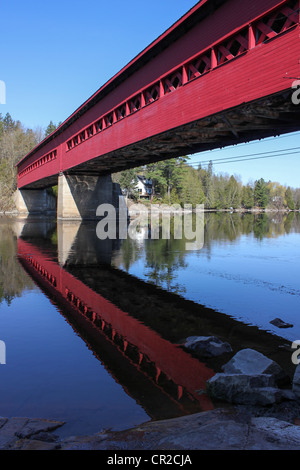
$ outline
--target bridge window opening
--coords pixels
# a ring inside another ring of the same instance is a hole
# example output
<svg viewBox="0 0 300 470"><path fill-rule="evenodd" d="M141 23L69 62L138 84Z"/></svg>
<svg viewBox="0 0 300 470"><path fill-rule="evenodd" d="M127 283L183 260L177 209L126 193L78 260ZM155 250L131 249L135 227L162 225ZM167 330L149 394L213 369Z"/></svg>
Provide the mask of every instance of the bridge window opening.
<svg viewBox="0 0 300 470"><path fill-rule="evenodd" d="M187 71L188 79L189 81L202 75L210 70L211 70L211 57L205 54L196 59L187 66Z"/></svg>
<svg viewBox="0 0 300 470"><path fill-rule="evenodd" d="M145 103L146 105L151 103L155 101L160 97L159 88L159 84L156 84L156 85L146 90L144 94L145 96Z"/></svg>
<svg viewBox="0 0 300 470"><path fill-rule="evenodd" d="M88 126L87 133L87 138L91 137L91 135L92 137L94 133L94 129L93 125L89 127Z"/></svg>
<svg viewBox="0 0 300 470"><path fill-rule="evenodd" d="M67 150L71 150L73 145L71 144L73 144L72 140L69 140L67 143Z"/></svg>
<svg viewBox="0 0 300 470"><path fill-rule="evenodd" d="M85 312L84 312L87 318L91 321L93 321L93 312L85 307Z"/></svg>
<svg viewBox="0 0 300 470"><path fill-rule="evenodd" d="M141 108L141 100L139 96L129 102L129 105L130 113L133 113L137 111Z"/></svg>
<svg viewBox="0 0 300 470"><path fill-rule="evenodd" d="M182 73L181 71L177 71L176 73L164 79L164 93L166 94L171 92L182 86L183 81L182 80Z"/></svg>
<svg viewBox="0 0 300 470"><path fill-rule="evenodd" d="M256 45L263 43L283 32L295 25L299 22L299 4L297 0L291 0L284 5L278 10L264 17L261 21L256 24L256 29L255 33L256 39Z"/></svg>
<svg viewBox="0 0 300 470"><path fill-rule="evenodd" d="M218 65L221 65L226 62L240 55L248 50L249 44L249 38L248 29L243 31L234 37L221 44L217 48L217 57Z"/></svg>
<svg viewBox="0 0 300 470"><path fill-rule="evenodd" d="M98 122L97 121L95 125L96 133L97 133L102 131L103 125L102 119L100 120Z"/></svg>
<svg viewBox="0 0 300 470"><path fill-rule="evenodd" d="M109 115L105 117L105 123L106 127L110 127L113 123L113 113L110 113Z"/></svg>
<svg viewBox="0 0 300 470"><path fill-rule="evenodd" d="M86 138L85 131L82 131L80 134L80 141L81 143L85 141Z"/></svg>
<svg viewBox="0 0 300 470"><path fill-rule="evenodd" d="M73 139L73 145L76 146L77 146L79 142L78 141L78 136L75 136Z"/></svg>
<svg viewBox="0 0 300 470"><path fill-rule="evenodd" d="M124 105L119 108L118 108L116 113L117 121L118 121L124 118L125 116L126 118L126 106Z"/></svg>

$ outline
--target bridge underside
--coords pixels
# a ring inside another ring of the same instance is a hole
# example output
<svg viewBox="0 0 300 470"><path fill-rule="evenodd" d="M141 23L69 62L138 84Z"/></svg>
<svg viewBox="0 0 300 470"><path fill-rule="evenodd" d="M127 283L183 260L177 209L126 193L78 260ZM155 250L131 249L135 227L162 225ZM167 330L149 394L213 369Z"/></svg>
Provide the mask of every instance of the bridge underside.
<svg viewBox="0 0 300 470"><path fill-rule="evenodd" d="M88 161L65 172L66 175L104 175L163 160L215 149L288 133L299 131L300 115L300 107L293 104L291 99L292 92L289 88L283 92L249 103L225 111L173 129L111 152ZM26 189L46 188L57 184L58 175L53 175L27 185Z"/></svg>

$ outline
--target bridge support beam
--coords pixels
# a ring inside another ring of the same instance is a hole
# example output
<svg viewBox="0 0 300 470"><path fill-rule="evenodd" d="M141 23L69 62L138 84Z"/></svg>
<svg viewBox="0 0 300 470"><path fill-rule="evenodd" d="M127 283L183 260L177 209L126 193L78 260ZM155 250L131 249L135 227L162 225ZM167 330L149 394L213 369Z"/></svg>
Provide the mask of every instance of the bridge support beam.
<svg viewBox="0 0 300 470"><path fill-rule="evenodd" d="M53 194L46 189L17 189L14 195L14 199L17 210L20 216L26 217L31 214L41 214L48 215L55 214L56 210L56 199Z"/></svg>
<svg viewBox="0 0 300 470"><path fill-rule="evenodd" d="M119 192L118 185L113 184L112 180L110 175L103 176L87 175L74 175L60 174L58 180L57 219L82 220L92 220L96 219L96 211L98 206L102 204L111 204L115 207L118 207L118 200Z"/></svg>

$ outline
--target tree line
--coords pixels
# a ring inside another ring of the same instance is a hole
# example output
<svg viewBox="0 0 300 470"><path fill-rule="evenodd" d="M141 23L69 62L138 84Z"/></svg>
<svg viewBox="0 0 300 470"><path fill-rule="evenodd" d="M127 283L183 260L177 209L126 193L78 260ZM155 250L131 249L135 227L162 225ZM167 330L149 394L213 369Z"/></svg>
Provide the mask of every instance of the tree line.
<svg viewBox="0 0 300 470"><path fill-rule="evenodd" d="M127 170L114 175L114 181L118 182L123 190L136 201L139 197L136 187L138 174L152 181L152 194L151 199L153 203L174 204L204 204L206 209L217 210L243 209L248 210L255 208L264 209L268 208L279 210L300 210L300 188L285 187L277 182L265 181L262 177L256 181L244 185L238 176L214 173L212 161L207 168L200 167L194 168L188 163L189 157L181 157L143 166L139 168Z"/></svg>

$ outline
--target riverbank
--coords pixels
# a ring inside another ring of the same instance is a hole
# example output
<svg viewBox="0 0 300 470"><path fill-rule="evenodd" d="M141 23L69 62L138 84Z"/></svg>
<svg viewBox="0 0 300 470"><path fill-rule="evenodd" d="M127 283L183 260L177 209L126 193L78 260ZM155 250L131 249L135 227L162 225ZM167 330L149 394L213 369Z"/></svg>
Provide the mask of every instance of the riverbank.
<svg viewBox="0 0 300 470"><path fill-rule="evenodd" d="M300 427L294 415L300 416L300 406L290 408L285 404L280 404L263 411L259 408L233 407L224 408L168 420L149 422L127 430L117 432L105 430L91 436L71 436L62 440L55 435L55 431L65 423L51 420L20 418L0 418L0 450L132 450L139 451L148 450L152 451L181 450L298 450L300 445Z"/></svg>
<svg viewBox="0 0 300 470"><path fill-rule="evenodd" d="M268 208L264 209L258 208L246 209L242 208L232 209L234 208L226 209L209 209L188 211L182 208L182 212L193 212L216 213L220 213L259 214L279 214L300 213L300 209L295 210L285 209L276 209ZM165 205L153 204L149 203L137 202L130 201L130 203L126 206L128 207L129 215L134 217L138 213L153 211L169 213L172 209L172 204L169 208ZM16 210L10 210L6 211L0 211L0 216L18 217L27 218L27 216L25 217ZM39 215L35 213L35 217L39 217ZM41 213L40 216L44 216Z"/></svg>
<svg viewBox="0 0 300 470"><path fill-rule="evenodd" d="M235 208L229 207L231 208L217 209L213 208L193 209L193 212L198 211L209 213L255 213L253 214L262 213L280 213L287 214L291 212L294 213L299 213L300 209L296 209L292 210L288 208L277 208L269 206L265 208L256 207L250 208L242 208L244 207ZM185 206L181 207L180 204L169 204L152 203L148 200L141 200L135 201L128 199L126 203L129 213L132 211L135 212L152 211L169 212L175 208L179 210L191 212L191 211L186 209Z"/></svg>

